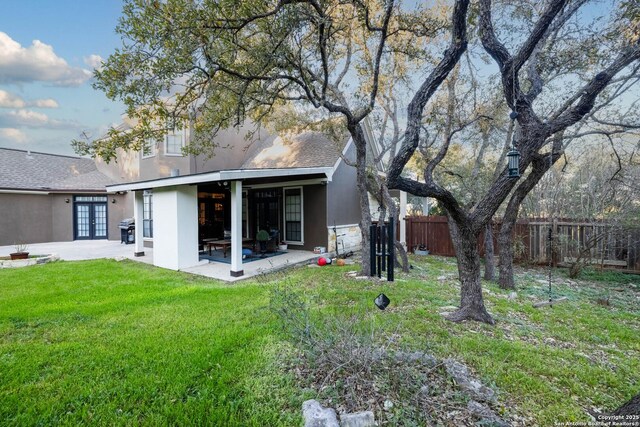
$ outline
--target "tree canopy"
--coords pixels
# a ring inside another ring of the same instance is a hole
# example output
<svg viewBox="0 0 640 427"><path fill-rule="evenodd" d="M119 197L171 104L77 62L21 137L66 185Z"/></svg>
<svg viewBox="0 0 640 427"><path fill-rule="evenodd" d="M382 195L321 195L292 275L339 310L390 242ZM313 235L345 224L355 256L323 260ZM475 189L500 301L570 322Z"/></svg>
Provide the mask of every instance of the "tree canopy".
<svg viewBox="0 0 640 427"><path fill-rule="evenodd" d="M406 112L397 122L404 130L395 132L395 145L388 168L388 185L415 195L436 198L450 217L459 266L462 304L451 320L473 319L492 323L482 300L476 237L506 201L506 212L516 212L523 199L564 151L563 136L590 120L609 127L608 118L599 113L616 104L606 101L618 99L638 81L640 49L637 2L610 0L600 15L588 0L559 0L494 3L490 0L456 0L451 4L427 6L392 0L305 0L253 1L127 0L117 32L123 36L123 47L110 56L96 76L95 86L112 98L123 100L136 125L130 130L110 129L108 137L94 141L74 141L77 151L112 159L119 148L139 148L146 138L159 138L171 128L190 125L195 131L187 151L197 153L215 150L214 134L223 129L248 123L265 124L284 113L307 126L329 122L349 133L356 148L356 166L362 215L363 269L367 273L369 207L366 195L367 141L362 123L394 99ZM506 128L506 143L498 146L501 153L513 142L520 154L520 180L507 177L506 167L499 166L479 185L479 167L471 191L473 200L466 200L437 171L456 155L456 139L474 138L473 129L489 142L494 128ZM409 161L417 155L423 156L421 178L402 175ZM471 88L464 104L460 103L457 82L465 82ZM512 111L512 121L495 119Z"/></svg>

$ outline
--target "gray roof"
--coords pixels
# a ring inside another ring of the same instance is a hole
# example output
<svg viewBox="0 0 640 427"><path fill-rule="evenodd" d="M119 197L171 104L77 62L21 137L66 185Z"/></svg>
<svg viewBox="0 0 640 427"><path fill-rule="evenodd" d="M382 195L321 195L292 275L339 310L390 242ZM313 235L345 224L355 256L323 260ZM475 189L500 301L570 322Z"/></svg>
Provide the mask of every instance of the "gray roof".
<svg viewBox="0 0 640 427"><path fill-rule="evenodd" d="M85 158L50 154L5 148L0 148L0 188L7 189L61 191L92 191L101 192L105 191L105 186L116 183L98 171L93 160Z"/></svg>
<svg viewBox="0 0 640 427"><path fill-rule="evenodd" d="M347 141L338 142L332 141L323 134L318 132L306 132L301 134L289 136L279 136L275 138L270 138L257 142L258 146L254 147L251 151L252 152L239 169L295 168L310 167L333 167L340 156Z"/></svg>

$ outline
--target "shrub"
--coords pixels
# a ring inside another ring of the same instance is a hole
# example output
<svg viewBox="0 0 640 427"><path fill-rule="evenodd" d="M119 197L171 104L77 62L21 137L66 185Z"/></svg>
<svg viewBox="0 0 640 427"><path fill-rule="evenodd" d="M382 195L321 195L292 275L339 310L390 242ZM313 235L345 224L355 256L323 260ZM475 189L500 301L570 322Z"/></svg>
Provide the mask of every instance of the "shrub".
<svg viewBox="0 0 640 427"><path fill-rule="evenodd" d="M324 315L312 312L302 294L288 284L276 286L271 290L270 309L279 319L287 337L300 352L299 379L316 391L319 397L340 412L352 412L366 410L374 411L376 419L393 424L413 421L420 425L431 424L442 415L452 410L461 409L464 403L447 378L440 365L426 364L410 355L421 352L408 353L399 350L400 336L396 331L389 333L385 330L389 323L385 321L378 327L380 316L374 311L364 313L339 315Z"/></svg>

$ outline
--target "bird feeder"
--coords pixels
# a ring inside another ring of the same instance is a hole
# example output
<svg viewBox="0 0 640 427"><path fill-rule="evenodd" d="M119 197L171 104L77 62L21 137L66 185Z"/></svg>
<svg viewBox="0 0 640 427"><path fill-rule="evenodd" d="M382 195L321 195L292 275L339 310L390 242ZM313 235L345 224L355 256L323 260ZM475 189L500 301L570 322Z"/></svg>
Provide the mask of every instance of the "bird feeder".
<svg viewBox="0 0 640 427"><path fill-rule="evenodd" d="M511 150L507 153L508 163L508 176L516 178L520 177L519 164L520 158L520 154L518 150L512 144Z"/></svg>

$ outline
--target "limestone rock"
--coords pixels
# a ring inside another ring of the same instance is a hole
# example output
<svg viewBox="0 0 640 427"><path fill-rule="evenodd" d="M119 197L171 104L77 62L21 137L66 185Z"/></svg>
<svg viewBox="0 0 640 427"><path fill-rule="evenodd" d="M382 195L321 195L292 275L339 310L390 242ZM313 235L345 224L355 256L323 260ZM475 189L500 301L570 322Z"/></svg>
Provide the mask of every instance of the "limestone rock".
<svg viewBox="0 0 640 427"><path fill-rule="evenodd" d="M490 388L485 386L478 380L471 376L467 367L467 366L452 359L450 358L444 360L444 364L448 374L455 380L459 387L473 399L478 401L485 402L493 401L495 398L495 392Z"/></svg>
<svg viewBox="0 0 640 427"><path fill-rule="evenodd" d="M373 412L369 411L364 411L356 413L344 414L340 415L340 427L372 427L376 426Z"/></svg>
<svg viewBox="0 0 640 427"><path fill-rule="evenodd" d="M339 426L335 410L331 408L323 408L321 404L314 399L303 402L302 408L304 423L304 427L339 427Z"/></svg>
<svg viewBox="0 0 640 427"><path fill-rule="evenodd" d="M479 419L479 425L489 425L495 427L510 427L511 425L502 419L490 408L486 405L473 400L470 400L467 405L467 409L477 418Z"/></svg>

